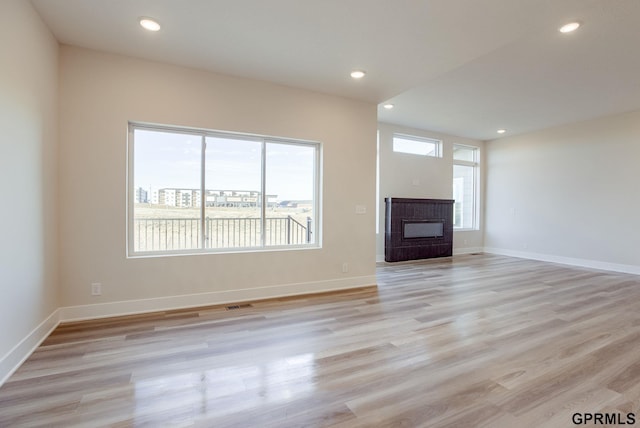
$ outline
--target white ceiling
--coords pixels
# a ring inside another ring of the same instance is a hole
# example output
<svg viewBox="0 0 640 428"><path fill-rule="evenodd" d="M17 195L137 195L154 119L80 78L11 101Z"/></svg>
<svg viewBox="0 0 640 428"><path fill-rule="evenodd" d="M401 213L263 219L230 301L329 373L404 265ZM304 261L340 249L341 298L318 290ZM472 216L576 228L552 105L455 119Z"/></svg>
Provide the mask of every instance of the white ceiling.
<svg viewBox="0 0 640 428"><path fill-rule="evenodd" d="M379 120L483 140L497 138L496 129L505 127L510 135L611 114L640 109L640 0L181 0L31 0L38 12L61 43L278 83L378 103L390 100L397 107L389 111L379 108ZM136 23L140 16L155 17L163 27L159 33L148 33ZM560 34L556 28L571 20L579 20L584 24L576 33ZM348 73L355 68L367 70L367 76L359 82L351 79Z"/></svg>

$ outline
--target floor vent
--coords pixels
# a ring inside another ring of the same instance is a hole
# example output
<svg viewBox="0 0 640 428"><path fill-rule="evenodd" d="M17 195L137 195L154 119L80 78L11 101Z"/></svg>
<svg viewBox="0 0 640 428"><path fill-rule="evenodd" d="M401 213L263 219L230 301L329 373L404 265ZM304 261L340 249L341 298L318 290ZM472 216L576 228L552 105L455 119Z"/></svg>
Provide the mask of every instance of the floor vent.
<svg viewBox="0 0 640 428"><path fill-rule="evenodd" d="M232 305L226 306L226 310L235 310L240 309L254 307L250 304L240 304L236 305Z"/></svg>

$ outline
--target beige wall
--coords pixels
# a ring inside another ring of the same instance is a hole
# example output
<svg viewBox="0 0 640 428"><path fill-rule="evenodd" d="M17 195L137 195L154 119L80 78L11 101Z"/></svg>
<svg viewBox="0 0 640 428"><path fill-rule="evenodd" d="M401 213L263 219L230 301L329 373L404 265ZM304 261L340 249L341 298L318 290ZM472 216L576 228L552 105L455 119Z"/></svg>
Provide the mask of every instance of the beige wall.
<svg viewBox="0 0 640 428"><path fill-rule="evenodd" d="M62 247L60 268L62 306L69 306L210 293L208 301L232 298L313 291L375 284L374 222L376 135L376 105L369 104L282 86L108 54L63 45L61 49L60 171L60 231ZM127 124L129 120L314 140L323 142L323 245L322 249L126 259L126 152ZM102 282L103 296L90 297L91 282ZM368 207L366 215L355 215L355 204ZM348 263L348 272L342 273L343 263Z"/></svg>
<svg viewBox="0 0 640 428"><path fill-rule="evenodd" d="M26 0L2 0L0 5L0 192L2 199L0 222L3 226L0 250L0 357L0 382L13 369L25 352L35 344L29 342L29 334L58 308L56 259L57 185L56 155L57 135L57 43Z"/></svg>
<svg viewBox="0 0 640 428"><path fill-rule="evenodd" d="M377 260L384 260L384 197L391 197L449 199L452 197L453 163L453 144L461 144L479 147L481 155L480 198L480 229L476 231L454 231L454 253L460 253L480 250L483 245L483 228L482 201L484 184L483 145L481 141L383 123L379 123L379 167L380 171L379 184L380 188L379 209L380 210L376 248ZM400 133L436 139L443 141L443 158L425 157L393 152L393 133Z"/></svg>
<svg viewBox="0 0 640 428"><path fill-rule="evenodd" d="M640 111L553 128L525 135L491 141L487 146L487 180L486 217L487 221L485 243L489 250L531 257L570 262L618 270L640 271L640 230L635 223L640 213L640 200L638 193L640 146Z"/></svg>

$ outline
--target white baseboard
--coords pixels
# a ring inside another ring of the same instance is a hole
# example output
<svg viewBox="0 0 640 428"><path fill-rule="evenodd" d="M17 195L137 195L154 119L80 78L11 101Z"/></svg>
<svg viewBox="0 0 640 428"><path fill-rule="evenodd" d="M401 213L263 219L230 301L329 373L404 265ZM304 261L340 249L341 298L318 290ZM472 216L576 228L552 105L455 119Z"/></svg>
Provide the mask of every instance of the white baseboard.
<svg viewBox="0 0 640 428"><path fill-rule="evenodd" d="M7 353L0 360L0 386L2 386L8 379L24 362L58 325L60 321L60 310L56 309L52 314L43 321Z"/></svg>
<svg viewBox="0 0 640 428"><path fill-rule="evenodd" d="M480 253L484 252L484 248L482 247L466 247L464 248L457 248L459 249L454 248L453 253L454 257L456 255L463 255L467 254Z"/></svg>
<svg viewBox="0 0 640 428"><path fill-rule="evenodd" d="M376 275L371 276L351 277L342 279L291 284L235 290L163 297L156 298L124 301L65 307L60 308L60 322L84 320L167 310L172 310L193 307L234 303L325 292L335 291L376 285Z"/></svg>
<svg viewBox="0 0 640 428"><path fill-rule="evenodd" d="M517 251L513 250L485 247L483 251L487 253L527 259L556 263L580 267L631 274L640 275L640 266L620 264L584 259L575 258L551 255L528 252Z"/></svg>

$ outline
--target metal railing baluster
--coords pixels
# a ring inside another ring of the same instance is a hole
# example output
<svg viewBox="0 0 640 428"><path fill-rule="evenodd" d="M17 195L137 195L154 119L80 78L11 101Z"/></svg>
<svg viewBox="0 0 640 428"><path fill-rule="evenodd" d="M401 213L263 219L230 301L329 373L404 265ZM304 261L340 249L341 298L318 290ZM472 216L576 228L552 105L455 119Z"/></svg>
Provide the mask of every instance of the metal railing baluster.
<svg viewBox="0 0 640 428"><path fill-rule="evenodd" d="M207 217L205 221L206 234L204 242L200 242L200 220L196 218L134 219L134 250L139 251L164 251L202 248L218 248L251 247L259 245L261 233L265 234L265 245L269 246L282 245L297 245L311 242L311 217L307 218L306 226L290 216L266 218L264 224L266 230L260 230L260 218L215 218Z"/></svg>

